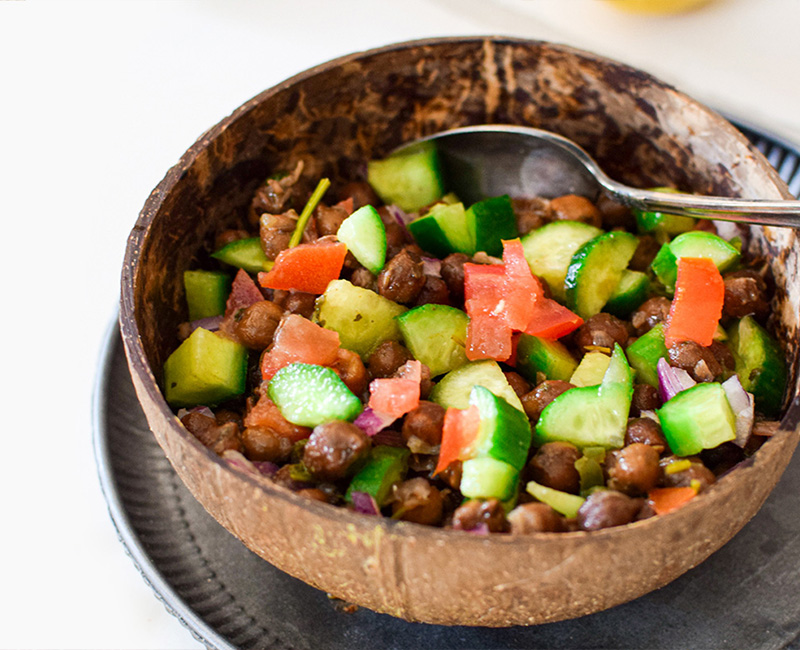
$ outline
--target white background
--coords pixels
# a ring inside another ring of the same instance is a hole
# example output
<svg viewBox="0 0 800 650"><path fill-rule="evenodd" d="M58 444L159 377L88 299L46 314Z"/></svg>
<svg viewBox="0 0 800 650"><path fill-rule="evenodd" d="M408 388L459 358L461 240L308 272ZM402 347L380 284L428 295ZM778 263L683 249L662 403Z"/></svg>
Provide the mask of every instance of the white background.
<svg viewBox="0 0 800 650"><path fill-rule="evenodd" d="M198 135L258 92L308 67L337 56L406 39L444 35L505 34L565 42L640 66L700 99L800 143L800 0L721 0L690 14L657 18L624 15L599 0L323 0L93 2L0 0L0 213L3 229L0 276L4 308L0 319L3 373L3 466L0 476L3 510L0 646L30 648L186 648L199 646L154 597L117 541L99 488L91 445L91 394L104 332L115 313L121 262L126 236L150 191Z"/></svg>

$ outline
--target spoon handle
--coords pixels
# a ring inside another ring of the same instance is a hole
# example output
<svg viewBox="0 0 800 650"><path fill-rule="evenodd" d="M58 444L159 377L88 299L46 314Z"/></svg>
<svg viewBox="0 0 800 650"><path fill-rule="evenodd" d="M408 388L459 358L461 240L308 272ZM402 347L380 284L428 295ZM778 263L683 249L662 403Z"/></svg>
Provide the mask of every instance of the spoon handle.
<svg viewBox="0 0 800 650"><path fill-rule="evenodd" d="M617 183L609 179L599 178L600 183L619 201L632 208L698 218L721 220L766 226L800 227L800 200L756 200L660 192L631 188Z"/></svg>

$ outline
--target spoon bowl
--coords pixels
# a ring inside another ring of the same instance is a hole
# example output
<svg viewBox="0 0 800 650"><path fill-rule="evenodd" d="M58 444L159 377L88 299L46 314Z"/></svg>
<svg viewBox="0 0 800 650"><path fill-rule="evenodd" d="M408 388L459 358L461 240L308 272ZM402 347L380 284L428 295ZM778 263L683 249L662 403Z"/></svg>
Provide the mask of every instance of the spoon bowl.
<svg viewBox="0 0 800 650"><path fill-rule="evenodd" d="M455 128L425 137L398 148L394 152L400 152L423 141L435 141L440 154L448 187L452 187L458 196L469 203L498 195L555 197L567 194L577 194L595 201L603 190L618 202L631 208L697 218L715 219L748 224L793 227L800 227L800 201L784 200L758 200L661 192L634 188L613 180L585 150L570 139L552 132L525 126L498 124L489 124Z"/></svg>

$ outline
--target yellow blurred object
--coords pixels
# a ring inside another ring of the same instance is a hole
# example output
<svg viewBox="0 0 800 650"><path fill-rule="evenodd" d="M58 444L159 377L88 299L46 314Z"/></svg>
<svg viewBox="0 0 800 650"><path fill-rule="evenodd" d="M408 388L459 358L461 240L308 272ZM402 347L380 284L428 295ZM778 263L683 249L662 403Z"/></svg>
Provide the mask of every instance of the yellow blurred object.
<svg viewBox="0 0 800 650"><path fill-rule="evenodd" d="M713 0L605 0L610 4L621 10L633 13L662 14L678 13L693 10L712 1Z"/></svg>

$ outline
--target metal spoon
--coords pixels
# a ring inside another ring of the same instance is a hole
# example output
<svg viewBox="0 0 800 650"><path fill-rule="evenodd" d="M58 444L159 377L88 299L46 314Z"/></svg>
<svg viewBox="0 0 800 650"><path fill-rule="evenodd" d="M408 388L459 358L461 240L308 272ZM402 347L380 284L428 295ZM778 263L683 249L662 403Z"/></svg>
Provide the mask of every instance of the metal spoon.
<svg viewBox="0 0 800 650"><path fill-rule="evenodd" d="M565 137L536 128L508 125L477 125L444 131L414 142L435 140L443 163L447 184L461 199L469 203L497 195L553 197L572 193L596 199L602 188L619 202L632 208L698 218L715 219L758 225L800 227L800 201L780 200L757 200L660 192L629 187L611 179L581 147ZM396 149L400 152L415 143Z"/></svg>

